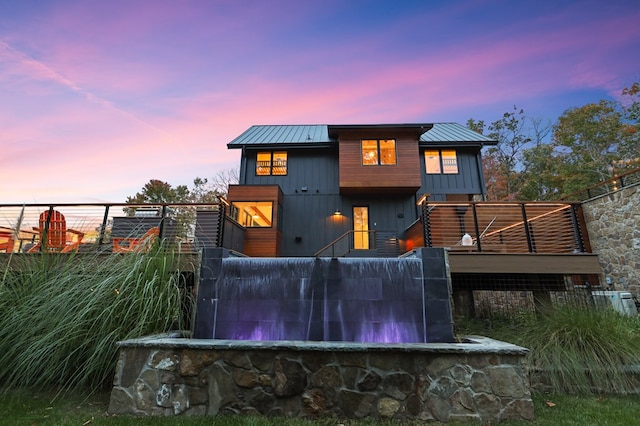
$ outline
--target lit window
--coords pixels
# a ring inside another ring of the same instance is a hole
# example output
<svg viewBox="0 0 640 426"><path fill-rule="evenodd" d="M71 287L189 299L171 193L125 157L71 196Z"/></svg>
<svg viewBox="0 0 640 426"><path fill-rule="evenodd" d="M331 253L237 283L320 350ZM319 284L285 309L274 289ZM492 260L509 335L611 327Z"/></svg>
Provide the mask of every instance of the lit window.
<svg viewBox="0 0 640 426"><path fill-rule="evenodd" d="M256 169L256 175L287 175L287 152L260 152L257 154Z"/></svg>
<svg viewBox="0 0 640 426"><path fill-rule="evenodd" d="M457 174L458 172L457 156L455 150L425 150L425 160L426 172L429 174Z"/></svg>
<svg viewBox="0 0 640 426"><path fill-rule="evenodd" d="M272 223L272 202L268 201L263 202L233 202L230 211L232 218L245 227L271 227Z"/></svg>
<svg viewBox="0 0 640 426"><path fill-rule="evenodd" d="M396 165L396 158L395 139L384 139L382 140L362 140L362 165Z"/></svg>

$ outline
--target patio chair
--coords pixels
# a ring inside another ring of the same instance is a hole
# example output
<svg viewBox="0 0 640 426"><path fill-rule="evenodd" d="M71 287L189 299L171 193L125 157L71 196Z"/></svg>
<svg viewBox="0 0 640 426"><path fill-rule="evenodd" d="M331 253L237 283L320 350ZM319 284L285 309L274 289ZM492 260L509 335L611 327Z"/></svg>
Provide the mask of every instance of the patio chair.
<svg viewBox="0 0 640 426"><path fill-rule="evenodd" d="M15 245L15 241L13 237L13 233L9 232L5 232L3 231L1 232L0 233L0 251L4 251L6 253L11 253L13 250Z"/></svg>
<svg viewBox="0 0 640 426"><path fill-rule="evenodd" d="M133 252L137 253L146 252L151 248L159 234L160 230L159 227L151 227L145 234L140 237L113 237L112 240L114 253L129 253Z"/></svg>
<svg viewBox="0 0 640 426"><path fill-rule="evenodd" d="M76 230L66 228L66 221L63 214L55 210L48 210L41 213L39 217L39 227L32 228L39 233L39 241L33 246L26 251L29 253L34 253L43 251L50 252L58 252L62 253L77 252L84 236L84 233Z"/></svg>

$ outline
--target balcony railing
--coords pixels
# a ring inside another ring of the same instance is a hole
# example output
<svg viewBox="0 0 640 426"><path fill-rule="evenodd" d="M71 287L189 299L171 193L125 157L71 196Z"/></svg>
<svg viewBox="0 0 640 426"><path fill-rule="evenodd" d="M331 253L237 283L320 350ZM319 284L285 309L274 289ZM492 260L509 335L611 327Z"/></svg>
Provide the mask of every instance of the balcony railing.
<svg viewBox="0 0 640 426"><path fill-rule="evenodd" d="M222 246L224 229L228 228L224 216L224 205L219 203L129 204L66 204L0 204L0 242L12 241L3 251L18 253L39 252L44 250L53 251L47 242L54 234L64 241L65 235L61 231L63 225L70 243L76 244L73 251L87 252L92 251L115 251L116 246L121 243L131 244L135 239L142 238L153 227L157 237L171 247L189 251L204 245ZM59 220L61 216L64 221L62 225ZM52 212L59 212L60 214L48 214ZM197 214L207 212L212 214Z"/></svg>
<svg viewBox="0 0 640 426"><path fill-rule="evenodd" d="M503 203L483 202L461 203L427 202L422 204L422 220L407 231L408 235L420 235L412 241L414 246L422 244L427 247L448 247L454 251L512 253L546 253L550 254L581 253L590 251L588 239L579 203ZM415 231L422 226L422 235Z"/></svg>

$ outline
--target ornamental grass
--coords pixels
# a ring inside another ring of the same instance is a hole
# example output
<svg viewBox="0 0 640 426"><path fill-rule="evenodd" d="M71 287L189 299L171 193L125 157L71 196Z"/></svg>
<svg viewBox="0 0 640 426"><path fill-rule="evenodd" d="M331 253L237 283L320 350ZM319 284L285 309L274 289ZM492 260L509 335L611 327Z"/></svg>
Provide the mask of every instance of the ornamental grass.
<svg viewBox="0 0 640 426"><path fill-rule="evenodd" d="M5 390L17 387L44 387L53 386L64 390L79 389L96 389L112 384L118 354L117 341L168 331L171 325L181 321L180 304L179 273L174 256L158 246L146 253L116 255L44 253L20 257L19 266L17 256L3 273L0 282L0 385Z"/></svg>

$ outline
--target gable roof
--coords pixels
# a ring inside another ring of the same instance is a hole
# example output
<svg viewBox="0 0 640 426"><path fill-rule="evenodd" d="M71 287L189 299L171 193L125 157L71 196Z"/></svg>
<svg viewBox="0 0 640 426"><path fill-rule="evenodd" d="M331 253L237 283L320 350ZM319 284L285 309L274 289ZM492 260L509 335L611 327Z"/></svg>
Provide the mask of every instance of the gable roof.
<svg viewBox="0 0 640 426"><path fill-rule="evenodd" d="M387 127L400 128L415 128L424 130L420 138L420 146L463 145L494 145L498 142L456 123L426 123L418 124L330 125L254 125L227 144L228 148L259 147L280 146L321 147L333 144L337 144L338 140L334 135L336 129L373 128Z"/></svg>

